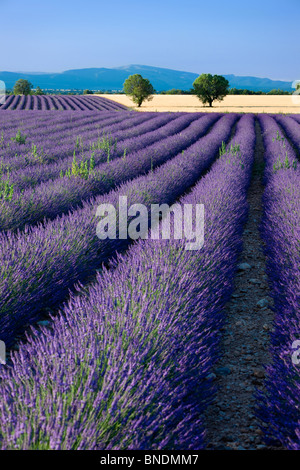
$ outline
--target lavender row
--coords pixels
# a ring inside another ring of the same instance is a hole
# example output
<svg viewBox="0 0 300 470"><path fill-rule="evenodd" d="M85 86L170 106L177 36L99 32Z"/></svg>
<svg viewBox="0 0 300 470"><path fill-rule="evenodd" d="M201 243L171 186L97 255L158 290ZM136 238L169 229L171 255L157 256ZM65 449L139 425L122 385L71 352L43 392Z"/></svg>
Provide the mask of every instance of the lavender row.
<svg viewBox="0 0 300 470"><path fill-rule="evenodd" d="M78 111L96 109L97 111L108 110L115 111L120 110L124 110L128 109L124 106L102 97L87 97L74 95L74 96L59 95L49 96L45 95L39 96L28 96L12 95L7 98L5 103L0 106L0 111L5 110L21 110L28 109L28 103L30 103L30 109L33 110L78 110Z"/></svg>
<svg viewBox="0 0 300 470"><path fill-rule="evenodd" d="M31 161L32 165L28 165L20 171L20 167L15 171L10 171L9 176L10 183L14 185L15 189L22 190L59 177L61 172L65 173L71 166L75 154L78 164L82 161L88 160L93 156L95 164L103 163L106 161L110 161L128 152L131 152L158 140L161 127L171 122L179 116L175 114L170 115L166 113L152 117L150 115L147 120L138 118L140 116L124 116L122 121L115 123L114 119L112 125L107 121L101 124L101 133L98 125L91 128L80 127L80 137L72 134L60 142L59 135L55 142L47 140L41 137L41 142L44 143L42 156L39 150L32 151L25 156L25 162ZM186 116L185 120L193 121L197 116ZM47 157L43 154L47 151Z"/></svg>
<svg viewBox="0 0 300 470"><path fill-rule="evenodd" d="M84 120L92 116L98 120L104 119L117 113L109 111L101 113L92 113L89 111L85 111L81 113L77 113L73 111L68 111L65 113L47 113L43 112L37 113L33 111L27 112L20 110L16 112L8 111L4 114L0 114L1 130L5 131L8 129L12 128L16 131L22 124L22 130L32 129L31 132L34 132L34 127L41 127L43 123L46 131L47 129L47 124L50 118L55 123L64 125L72 122L75 118L77 123L81 120ZM133 115L134 112L130 111Z"/></svg>
<svg viewBox="0 0 300 470"><path fill-rule="evenodd" d="M111 113L106 119L99 122L91 116L86 122L75 122L73 126L66 131L64 128L56 128L51 137L41 131L38 139L30 137L30 141L24 149L22 156L14 153L23 146L9 144L9 149L5 148L5 141L2 146L4 154L1 158L1 163L3 167L10 172L10 179L13 179L13 171L17 180L21 180L24 172L26 181L27 177L26 172L44 172L47 181L47 172L51 164L63 164L63 160L75 154L83 159L86 153L89 157L92 152L91 148L96 148L106 140L109 144L111 150L116 146L117 142L125 139L157 128L165 122L171 121L177 117L176 115L159 115L152 113L147 113L147 117L131 113ZM49 127L51 127L52 120L50 120ZM37 184L34 180L32 184ZM23 170L20 175L21 168Z"/></svg>
<svg viewBox="0 0 300 470"><path fill-rule="evenodd" d="M62 301L68 290L75 282L86 278L117 250L126 247L127 240L99 240L96 235L96 209L99 204L111 203L117 206L120 195L126 195L130 204L136 202L143 203L148 206L152 203L170 203L195 182L213 161L222 141L226 141L230 136L232 127L239 117L234 114L229 114L220 119L209 134L201 139L184 154L180 154L146 176L142 176L121 186L107 195L103 195L84 203L83 208L72 211L42 225L27 227L23 233L4 232L0 234L0 244L1 248L0 259L1 278L0 283L0 329L2 338L8 345L12 343L17 332L27 322L37 320L43 308L53 306Z"/></svg>
<svg viewBox="0 0 300 470"><path fill-rule="evenodd" d="M96 122L100 122L110 118L111 119L122 120L118 113L112 112L107 112L99 114L90 111L81 113L76 113L73 111L68 111L63 114L64 119L55 113L40 113L19 111L16 113L9 111L4 115L0 114L1 124L1 128L8 133L8 138L13 136L19 128L26 133L29 129L29 138L35 138L40 136L40 129L42 129L43 134L52 137L53 133L56 134L59 130L66 131L71 130L77 126L85 124L92 124L94 119ZM129 111L124 111L121 116L130 115L133 117L136 113ZM8 120L7 118L8 114L12 119Z"/></svg>
<svg viewBox="0 0 300 470"><path fill-rule="evenodd" d="M52 162L70 155L83 139L79 133L84 133L85 137L98 141L108 133L132 127L134 123L142 123L146 121L151 121L155 118L153 115L144 117L131 113L111 113L111 115L99 120L92 115L86 122L75 122L67 131L63 128L52 129L52 120L49 115L48 127L48 131L44 133L42 129L38 131L36 136L28 134L25 138L25 142L18 143L16 139L17 133L6 132L5 137L1 138L0 147L2 151L1 161L10 169L18 169L26 166ZM85 142L84 148L87 149L92 142ZM24 137L21 131L20 138ZM39 158L34 154L37 152Z"/></svg>
<svg viewBox="0 0 300 470"><path fill-rule="evenodd" d="M100 97L102 98L101 101L102 104L107 103L107 107L108 105L109 109L113 109L117 111L120 110L126 110L128 109L126 106L109 99L109 98ZM97 106L99 97L97 96L87 96L85 102L86 104L88 101L89 105L96 106Z"/></svg>
<svg viewBox="0 0 300 470"><path fill-rule="evenodd" d="M298 123L293 119L290 117L286 116L276 115L275 119L283 129L285 133L295 147L298 152L300 152L300 123Z"/></svg>
<svg viewBox="0 0 300 470"><path fill-rule="evenodd" d="M289 116L292 117L296 122L300 123L300 114L293 114Z"/></svg>
<svg viewBox="0 0 300 470"><path fill-rule="evenodd" d="M263 203L264 210L262 230L267 260L267 270L274 306L275 317L270 349L271 361L266 370L265 391L258 394L258 415L262 421L262 428L265 434L266 442L273 445L278 443L288 449L300 450L300 413L299 404L300 382L300 373L299 364L293 362L293 355L295 351L294 341L300 341L300 253L299 249L300 229L300 170L296 155L292 147L282 135L280 128L273 118L261 115L259 119L262 126L265 149L265 180L266 184Z"/></svg>
<svg viewBox="0 0 300 470"><path fill-rule="evenodd" d="M31 150L32 144L39 145L43 145L44 140L57 142L58 139L63 142L73 136L76 130L84 129L89 130L100 128L100 124L124 122L126 117L129 119L137 119L142 122L155 117L155 113L149 113L149 115L143 116L133 112L121 112L123 113L108 112L97 114L93 112L74 113L69 111L65 113L65 120L58 119L56 114L50 113L44 113L38 114L34 112L26 113L24 117L24 111L19 111L16 113L12 112L8 112L4 115L0 113L1 130L1 148L6 150L5 155L10 158L16 154L23 154ZM21 131L21 135L26 134L25 143L14 142L17 130ZM4 119L8 115L17 114L17 119L12 120ZM33 119L25 119L27 114L31 115Z"/></svg>
<svg viewBox="0 0 300 470"><path fill-rule="evenodd" d="M21 136L26 135L25 142L18 143L15 139L17 133L16 129L12 126L1 133L1 158L5 164L9 164L11 168L16 167L23 163L23 156L30 156L32 149L32 145L36 145L39 142L42 147L44 140L49 140L51 145L52 141L59 140L63 141L71 137L75 138L74 133L80 129L100 129L100 126L107 124L122 123L126 117L129 119L134 118L133 113L108 113L97 115L90 113L82 119L82 115L75 116L73 121L74 113L67 113L64 124L52 117L54 116L46 112L46 119L41 121L37 119L33 122L33 126L28 127L29 133L27 130L23 120L24 112L17 112L19 116L17 121L18 123L18 133L20 130ZM20 121L22 125L19 125Z"/></svg>
<svg viewBox="0 0 300 470"><path fill-rule="evenodd" d="M0 391L2 396L0 427L1 449L202 449L205 445L203 413L215 390L207 377L220 354L219 345L220 329L223 324L223 307L231 293L237 257L241 247L242 228L247 212L246 192L250 178L255 143L254 118L248 115L239 120L234 141L240 144L240 153L229 153L221 157L189 194L180 200L180 204L205 204L205 243L201 250L185 251L186 240L142 240L132 247L126 256L120 256L109 271L104 270L87 294L72 298L48 328L35 329L27 344L21 344L18 352L12 355L13 366L2 370Z"/></svg>
<svg viewBox="0 0 300 470"><path fill-rule="evenodd" d="M179 118L179 128L183 131L172 135L172 126L175 131L178 127L176 122L172 122L168 129L169 137L164 137L164 132L157 131L159 140L155 143L146 147L147 135L141 139L144 143L139 151L134 152L126 157L118 158L108 163L97 165L86 179L76 176L60 178L43 183L33 189L29 189L20 194L14 194L11 201L3 201L1 205L0 224L2 230L9 230L23 229L26 224L33 224L48 218L53 218L62 213L67 211L73 207L80 206L85 199L107 192L122 183L154 169L179 153L189 149L190 145L206 133L209 128L221 117L214 113L198 119L182 130L182 124L187 125L190 121L189 117Z"/></svg>
<svg viewBox="0 0 300 470"><path fill-rule="evenodd" d="M99 137L94 150L90 150L83 149L90 146L88 139L95 139L95 131L87 133L81 132L81 138L84 143L80 149L74 148L74 136L73 142L68 151L71 156L67 156L47 165L31 165L24 168L22 172L16 171L9 174L9 180L17 192L34 186L36 192L36 185L61 177L61 174L65 175L66 171L71 169L75 154L77 164L79 165L83 162L88 162L92 156L95 169L105 162L108 163L117 158L123 157L125 159L130 153L135 152L152 144L166 136L171 135L184 129L190 123L197 118L197 115L175 114L171 115L163 114L143 122L137 120L131 121L131 127L129 128L129 122L124 119L124 124L116 126L124 130L118 130L114 133L110 133L108 138L103 137ZM115 126L113 126L105 129L111 129Z"/></svg>

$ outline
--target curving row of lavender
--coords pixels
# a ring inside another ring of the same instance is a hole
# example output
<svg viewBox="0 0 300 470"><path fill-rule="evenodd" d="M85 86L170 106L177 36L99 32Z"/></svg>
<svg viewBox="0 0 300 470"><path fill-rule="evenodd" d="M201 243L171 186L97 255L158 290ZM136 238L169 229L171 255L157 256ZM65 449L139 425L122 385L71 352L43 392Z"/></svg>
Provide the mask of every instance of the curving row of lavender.
<svg viewBox="0 0 300 470"><path fill-rule="evenodd" d="M67 111L63 114L59 113L55 113L28 111L30 112L20 111L8 111L4 114L0 113L1 130L5 131L10 130L15 131L21 126L22 131L30 130L30 135L35 136L40 136L40 128L43 128L43 132L47 135L60 129L65 129L66 131L71 127L87 122L99 122L113 116L116 121L122 119L122 112L121 116L113 111L105 111L101 113L97 113L89 111L83 111L81 114L73 111ZM130 116L136 116L137 113L130 111L123 111ZM147 119L146 115L143 119Z"/></svg>
<svg viewBox="0 0 300 470"><path fill-rule="evenodd" d="M296 122L300 123L300 114L293 114L289 116L292 117Z"/></svg>
<svg viewBox="0 0 300 470"><path fill-rule="evenodd" d="M123 138L128 137L136 132L135 126L148 122L150 126L154 127L152 121L159 121L159 117L153 113L143 116L130 112L114 113L116 112L101 114L95 117L95 113L84 113L84 117L80 114L68 113L68 118L61 122L48 115L46 121L42 120L42 122L35 120L34 125L26 129L24 118L24 111L19 111L18 117L15 121L19 123L17 131L13 124L4 130L4 126L2 128L0 144L1 154L1 163L11 171L33 165L38 166L60 160L73 154L74 149L78 155L78 150L87 150L104 137L108 138L112 133L123 131ZM16 141L17 133L20 132L24 140L20 142ZM6 122L5 115L0 115L0 123ZM83 133L85 140L82 140ZM172 116L168 118L172 121ZM128 133L124 132L128 129Z"/></svg>
<svg viewBox="0 0 300 470"><path fill-rule="evenodd" d="M266 115L260 115L259 120L262 127L265 149L265 178L266 186L264 194L264 213L262 229L267 259L267 271L275 309L274 331L271 337L271 362L267 369L267 376L265 381L266 393L260 393L258 397L259 403L258 414L262 421L267 443L279 442L284 448L300 450L300 410L299 406L300 386L300 365L292 361L295 351L293 343L300 340L300 248L299 244L300 236L300 163L291 145L283 136L277 121L287 130L287 134L291 135L292 126L288 118L276 117L276 120Z"/></svg>
<svg viewBox="0 0 300 470"><path fill-rule="evenodd" d="M34 95L9 95L6 99L4 104L0 105L0 110L44 110L51 110L55 111L59 110L63 111L67 110L86 111L119 111L128 109L124 106L111 100L99 96L63 95L42 95L38 96Z"/></svg>
<svg viewBox="0 0 300 470"><path fill-rule="evenodd" d="M276 115L275 118L277 122L282 128L286 135L289 139L294 147L295 147L296 151L300 152L300 122L298 122L294 119L293 118L288 116Z"/></svg>
<svg viewBox="0 0 300 470"><path fill-rule="evenodd" d="M118 257L118 265L114 264L109 271L104 270L86 295L73 297L53 321L51 327L38 330L12 356L12 367L2 368L0 391L2 398L0 405L0 449L202 449L205 445L203 411L213 394L214 387L207 377L219 354L220 329L223 324L223 307L231 293L237 258L241 247L241 235L248 208L246 196L253 162L255 140L254 116L246 115L239 120L233 142L240 143L240 152L223 155L187 196L180 200L181 204L205 204L205 244L201 250L185 251L185 240L156 241L144 240L134 245L127 255ZM205 156L190 154L188 159L178 157L166 164L148 177L141 178L109 195L109 202L115 202L118 194L127 194L131 202L171 202L198 178L213 156L217 147L229 132L224 130L229 121L233 124L234 118L228 114L215 125L218 130L202 139ZM182 182L178 186L179 174Z"/></svg>
<svg viewBox="0 0 300 470"><path fill-rule="evenodd" d="M66 170L71 167L72 162L75 154L78 164L89 159L92 154L96 165L106 162L110 162L115 159L121 157L127 157L130 153L149 146L164 137L185 130L183 129L199 116L195 116L186 114L182 115L171 115L163 113L162 115L146 121L137 119L130 119L126 118L121 122L107 126L102 126L102 132L109 134L108 148L103 148L89 149L91 141L97 137L96 129L90 130L81 129L81 141L80 145L76 146L76 139L74 133L70 138L68 145L61 145L65 148L70 147L65 152L66 156L46 165L40 165L34 164L28 165L21 171L10 171L9 178L12 183L20 190L28 188L49 180L58 178L61 172L65 173ZM59 146L57 142L52 150L51 156L59 151L55 148ZM100 136L98 148L100 146L104 141Z"/></svg>
<svg viewBox="0 0 300 470"><path fill-rule="evenodd" d="M169 122L166 126L152 132L146 133L135 139L124 140L122 144L132 152L125 157L117 158L123 150L118 154L118 145L112 155L113 160L108 163L98 163L86 179L74 176L70 177L66 176L62 178L58 176L63 166L59 164L55 166L57 178L40 184L23 192L15 192L11 201L2 201L0 217L0 224L2 230L22 228L27 224L33 224L46 218L53 218L73 207L81 205L84 200L107 192L122 183L154 169L181 152L188 152L193 143L197 142L221 116L217 114L205 116L195 120L194 116L187 115L179 116L176 120ZM25 175L29 173L25 171Z"/></svg>
<svg viewBox="0 0 300 470"><path fill-rule="evenodd" d="M128 204L143 203L148 206L153 203L171 203L195 182L214 160L222 142L229 139L233 125L240 118L236 113L222 116L208 134L197 141L185 153L181 152L155 170L121 185L107 195L102 195L83 203L83 207L58 217L51 221L45 221L45 225L26 226L24 232L14 234L8 231L0 233L0 244L1 248L0 259L1 272L0 287L0 327L2 339L7 345L11 345L18 330L29 321L37 320L43 308L50 308L63 300L69 289L76 281L80 281L94 272L113 252L126 246L127 240L99 240L96 235L96 209L99 204L111 203L118 207L119 195L128 196ZM169 151L166 146L165 155Z"/></svg>

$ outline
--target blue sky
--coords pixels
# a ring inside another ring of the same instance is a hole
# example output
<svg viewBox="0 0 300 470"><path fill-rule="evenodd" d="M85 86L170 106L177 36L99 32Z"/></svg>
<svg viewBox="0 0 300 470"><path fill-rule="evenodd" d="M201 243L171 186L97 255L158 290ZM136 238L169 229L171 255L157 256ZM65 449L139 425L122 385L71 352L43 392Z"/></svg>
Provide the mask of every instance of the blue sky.
<svg viewBox="0 0 300 470"><path fill-rule="evenodd" d="M181 0L105 0L58 0L47 1L27 0L0 0L0 39L1 43L0 70L56 72L77 68L100 67L114 67L131 64L149 65L199 73L209 73L247 75L286 80L300 79L300 63L299 59L300 29L299 24L300 0L252 0L248 2L233 0Z"/></svg>

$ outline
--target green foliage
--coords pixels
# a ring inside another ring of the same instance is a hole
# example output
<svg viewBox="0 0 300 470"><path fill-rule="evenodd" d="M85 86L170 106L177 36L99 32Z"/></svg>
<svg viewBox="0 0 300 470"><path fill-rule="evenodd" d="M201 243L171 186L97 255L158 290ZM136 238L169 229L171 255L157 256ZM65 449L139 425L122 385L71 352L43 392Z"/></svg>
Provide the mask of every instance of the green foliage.
<svg viewBox="0 0 300 470"><path fill-rule="evenodd" d="M110 160L110 157L112 150L116 151L117 141L116 137L115 140L110 133L105 134L104 130L103 133L101 137L99 135L97 141L90 144L90 150L94 150L98 149L99 150L103 150L107 155L107 162L111 161Z"/></svg>
<svg viewBox="0 0 300 470"><path fill-rule="evenodd" d="M226 145L224 141L222 141L221 147L219 149L219 156L221 156L225 154L226 154Z"/></svg>
<svg viewBox="0 0 300 470"><path fill-rule="evenodd" d="M188 90L176 89L169 89L171 90L163 91L159 94L166 95L189 95L191 94L191 90L186 91Z"/></svg>
<svg viewBox="0 0 300 470"><path fill-rule="evenodd" d="M17 95L29 95L31 94L31 90L33 87L33 85L27 80L23 79L19 79L15 84L13 90L14 94Z"/></svg>
<svg viewBox="0 0 300 470"><path fill-rule="evenodd" d="M274 162L273 169L274 173L281 169L286 169L293 168L295 171L297 168L297 161L295 160L294 159L291 165L288 158L287 151L284 160L282 160L280 156L278 158L276 162L275 164Z"/></svg>
<svg viewBox="0 0 300 470"><path fill-rule="evenodd" d="M95 161L94 156L95 152L92 152L92 154L90 158L90 166L89 168L90 172L94 170L95 166Z"/></svg>
<svg viewBox="0 0 300 470"><path fill-rule="evenodd" d="M282 145L285 149L285 139L284 137L280 135L279 131L277 129L276 137L274 138L273 136L272 140L273 142L278 141L276 142L281 142Z"/></svg>
<svg viewBox="0 0 300 470"><path fill-rule="evenodd" d="M226 150L226 143L222 141L221 147L219 149L219 155L220 157L225 156L227 157L226 163L232 163L234 166L237 162L237 157L239 157L239 164L243 170L245 167L244 163L242 161L242 156L240 148L240 144L234 143L233 145L231 142L230 148L229 146Z"/></svg>
<svg viewBox="0 0 300 470"><path fill-rule="evenodd" d="M229 151L231 154L236 155L239 153L240 153L240 145L236 143L234 144L235 145L231 144Z"/></svg>
<svg viewBox="0 0 300 470"><path fill-rule="evenodd" d="M229 95L261 95L265 93L258 91L254 91L246 89L238 89L234 87L235 88L230 88L228 92Z"/></svg>
<svg viewBox="0 0 300 470"><path fill-rule="evenodd" d="M83 145L81 136L77 136L76 139L75 148L78 149L81 147L82 151L83 149Z"/></svg>
<svg viewBox="0 0 300 470"><path fill-rule="evenodd" d="M0 168L0 201L11 201L13 196L14 190L14 184L11 184L9 178L10 178L10 174L8 168L7 171L6 177L7 178L3 179L4 173L4 168L2 163L1 161Z"/></svg>
<svg viewBox="0 0 300 470"><path fill-rule="evenodd" d="M135 103L140 107L144 100L150 100L154 97L151 96L156 92L148 79L144 79L140 74L131 75L127 80L125 80L123 87L125 94L130 96L134 103Z"/></svg>
<svg viewBox="0 0 300 470"><path fill-rule="evenodd" d="M266 94L268 95L290 95L293 93L291 92L285 91L278 89L273 89Z"/></svg>
<svg viewBox="0 0 300 470"><path fill-rule="evenodd" d="M234 146L231 142L230 148L229 146L226 151L226 145L224 141L223 140L221 146L219 149L219 156L221 156L227 154L231 154L235 156L239 153L240 153L240 144L235 143Z"/></svg>
<svg viewBox="0 0 300 470"><path fill-rule="evenodd" d="M37 86L33 94L36 95L44 95L44 93L42 89L38 86Z"/></svg>
<svg viewBox="0 0 300 470"><path fill-rule="evenodd" d="M94 173L95 164L94 153L94 151L92 154L89 160L82 160L79 165L76 158L75 151L74 152L73 157L73 161L71 167L72 168L67 169L64 176L62 169L59 176L62 178L65 176L71 178L72 176L76 177L80 177L84 179L88 179L89 176Z"/></svg>
<svg viewBox="0 0 300 470"><path fill-rule="evenodd" d="M15 137L12 137L11 140L14 141L20 145L23 144L27 143L26 142L26 137L27 137L24 133L23 136L20 129L18 129L18 130Z"/></svg>
<svg viewBox="0 0 300 470"><path fill-rule="evenodd" d="M228 94L229 88L229 82L223 76L207 74L202 74L194 81L193 85L195 93L198 97L204 104L208 103L211 108L214 99L220 101Z"/></svg>
<svg viewBox="0 0 300 470"><path fill-rule="evenodd" d="M93 94L93 91L89 90L90 89L85 89L83 92L84 95L89 94Z"/></svg>
<svg viewBox="0 0 300 470"><path fill-rule="evenodd" d="M36 160L42 163L44 163L44 159L45 153L44 155L43 146L39 152L36 145L32 143L31 151L34 158Z"/></svg>
<svg viewBox="0 0 300 470"><path fill-rule="evenodd" d="M278 89L274 89L268 92L258 91L256 91L245 89L230 88L228 92L229 95L290 95L293 93L291 92L290 92Z"/></svg>
<svg viewBox="0 0 300 470"><path fill-rule="evenodd" d="M283 158L283 153L280 154L282 155L278 157L276 161L273 165L273 169L274 173L281 169L286 169L293 168L295 171L297 168L297 160L293 160L291 164L289 160L287 151L285 151L285 158ZM272 140L273 142L277 141L282 148L281 151L282 153L286 147L285 141L284 137L280 135L279 131L277 129L276 137L273 137Z"/></svg>

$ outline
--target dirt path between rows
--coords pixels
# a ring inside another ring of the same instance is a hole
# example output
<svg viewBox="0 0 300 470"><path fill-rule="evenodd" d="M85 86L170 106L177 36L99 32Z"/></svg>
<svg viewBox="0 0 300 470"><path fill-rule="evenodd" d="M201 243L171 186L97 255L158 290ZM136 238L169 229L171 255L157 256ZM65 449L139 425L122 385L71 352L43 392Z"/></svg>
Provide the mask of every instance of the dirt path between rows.
<svg viewBox="0 0 300 470"><path fill-rule="evenodd" d="M243 239L243 248L239 261L239 267L231 300L227 303L225 312L227 321L222 333L222 343L223 353L222 357L214 369L212 377L218 388L217 394L212 405L208 407L206 414L207 442L207 449L216 450L246 450L271 449L264 444L258 421L254 414L255 400L253 394L256 388L262 389L264 374L264 368L270 359L268 351L270 332L272 328L273 313L270 308L272 301L269 295L267 279L265 272L265 257L263 251L263 245L259 230L262 213L262 198L264 187L262 183L263 161L264 149L260 126L256 119L256 140L255 159L251 184L248 190L249 216L244 228Z"/></svg>

